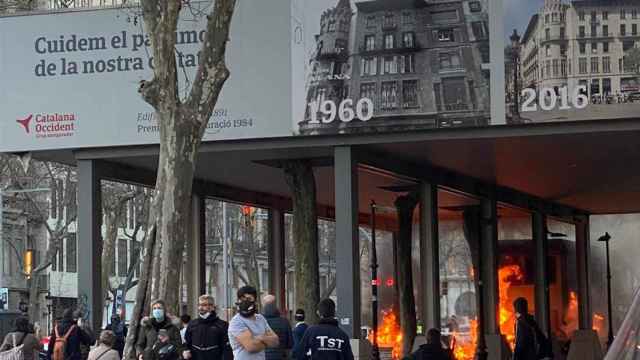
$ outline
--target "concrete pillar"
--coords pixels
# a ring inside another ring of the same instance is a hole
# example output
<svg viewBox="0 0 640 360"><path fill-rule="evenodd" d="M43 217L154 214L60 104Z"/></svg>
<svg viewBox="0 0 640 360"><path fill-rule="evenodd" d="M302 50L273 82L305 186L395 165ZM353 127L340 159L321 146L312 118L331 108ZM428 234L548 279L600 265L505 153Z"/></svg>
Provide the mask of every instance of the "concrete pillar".
<svg viewBox="0 0 640 360"><path fill-rule="evenodd" d="M550 305L547 256L548 256L548 242L546 221L546 215L535 211L532 215L532 231L535 249L536 268L535 275L535 312L536 319L541 329L545 334L549 335L551 330L550 323Z"/></svg>
<svg viewBox="0 0 640 360"><path fill-rule="evenodd" d="M206 209L205 202L205 198L196 194L192 194L191 220L192 224L186 246L187 257L187 261L183 269L185 272L183 277L187 284L187 310L190 315L195 316L197 309L198 297L206 292L206 219L205 215ZM220 299L215 299L217 304Z"/></svg>
<svg viewBox="0 0 640 360"><path fill-rule="evenodd" d="M425 332L431 328L440 328L440 296L439 261L438 206L437 197L439 188L435 185L422 182L420 192L420 277L422 306L422 318Z"/></svg>
<svg viewBox="0 0 640 360"><path fill-rule="evenodd" d="M78 182L77 242L78 258L78 300L80 306L84 306L87 312L88 322L94 329L102 329L102 319L95 317L103 303L101 278L102 268L102 256L101 252L102 244L101 231L102 219L100 179L98 175L98 164L93 160L77 160Z"/></svg>
<svg viewBox="0 0 640 360"><path fill-rule="evenodd" d="M269 285L269 293L276 295L278 307L283 311L288 310L296 311L294 309L287 309L286 298L285 277L286 273L285 258L285 238L284 211L277 209L269 209L269 230L270 234L269 238L268 251Z"/></svg>
<svg viewBox="0 0 640 360"><path fill-rule="evenodd" d="M511 355L508 347L504 338L500 332L498 320L499 294L498 269L498 236L497 223L498 219L497 212L497 204L495 198L486 198L481 200L481 207L480 256L479 262L480 274L480 278L482 289L483 318L481 323L486 341L486 347L488 354L488 359L493 360L509 359Z"/></svg>
<svg viewBox="0 0 640 360"><path fill-rule="evenodd" d="M335 204L336 232L336 272L337 276L336 287L338 304L337 305L337 314L340 326L351 338L358 339L360 335L360 319L361 315L360 302L360 270L358 224L358 170L356 161L351 147L345 146L338 146L334 151Z"/></svg>
<svg viewBox="0 0 640 360"><path fill-rule="evenodd" d="M576 220L576 259L578 279L578 303L579 329L575 331L572 337L570 350L567 359L570 360L600 360L603 356L601 346L597 333L592 328L592 313L590 295L590 241L589 216L578 216Z"/></svg>

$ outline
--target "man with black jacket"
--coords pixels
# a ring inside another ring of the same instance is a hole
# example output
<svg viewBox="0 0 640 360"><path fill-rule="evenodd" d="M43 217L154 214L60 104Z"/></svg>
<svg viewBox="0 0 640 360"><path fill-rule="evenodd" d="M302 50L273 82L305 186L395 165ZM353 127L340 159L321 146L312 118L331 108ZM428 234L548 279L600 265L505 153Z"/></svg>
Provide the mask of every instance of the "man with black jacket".
<svg viewBox="0 0 640 360"><path fill-rule="evenodd" d="M330 299L323 299L318 305L318 314L320 318L318 325L314 325L308 328L304 334L303 338L294 350L294 358L300 360L308 359L337 360L353 360L353 356L350 344L350 340L346 333L339 328L337 319L335 317L335 303Z"/></svg>
<svg viewBox="0 0 640 360"><path fill-rule="evenodd" d="M279 343L277 347L265 349L265 360L282 360L288 358L287 354L289 349L293 348L293 339L291 327L289 322L286 318L282 317L276 304L276 298L272 295L268 295L263 298L263 304L262 313L270 327L279 338Z"/></svg>
<svg viewBox="0 0 640 360"><path fill-rule="evenodd" d="M515 346L513 354L513 360L525 360L548 359L553 359L553 352L551 344L547 337L543 334L533 316L528 313L528 303L525 298L519 297L514 302L514 307L516 319L515 328Z"/></svg>
<svg viewBox="0 0 640 360"><path fill-rule="evenodd" d="M201 295L198 300L198 305L199 317L190 321L185 332L185 350L183 353L183 359L202 360L228 360L233 359L232 351L229 342L227 333L228 329L228 324L217 316L215 309L215 305L214 298L210 295Z"/></svg>

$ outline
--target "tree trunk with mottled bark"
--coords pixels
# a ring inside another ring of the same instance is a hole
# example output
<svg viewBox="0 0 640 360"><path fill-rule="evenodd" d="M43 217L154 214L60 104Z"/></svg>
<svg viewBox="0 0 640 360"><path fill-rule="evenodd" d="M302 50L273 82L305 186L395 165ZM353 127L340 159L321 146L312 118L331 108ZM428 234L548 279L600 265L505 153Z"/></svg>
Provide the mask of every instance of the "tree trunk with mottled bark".
<svg viewBox="0 0 640 360"><path fill-rule="evenodd" d="M316 307L320 300L319 281L318 227L316 201L316 190L314 173L310 162L306 160L292 160L283 163L286 181L292 193L293 207L293 234L295 262L295 295L298 308L303 308L310 323L317 323Z"/></svg>
<svg viewBox="0 0 640 360"><path fill-rule="evenodd" d="M400 320L403 337L403 356L410 354L416 335L416 314L412 273L412 236L413 214L419 198L413 194L400 196L396 199L395 204L398 214L399 227L398 231L397 242L398 285L400 301Z"/></svg>

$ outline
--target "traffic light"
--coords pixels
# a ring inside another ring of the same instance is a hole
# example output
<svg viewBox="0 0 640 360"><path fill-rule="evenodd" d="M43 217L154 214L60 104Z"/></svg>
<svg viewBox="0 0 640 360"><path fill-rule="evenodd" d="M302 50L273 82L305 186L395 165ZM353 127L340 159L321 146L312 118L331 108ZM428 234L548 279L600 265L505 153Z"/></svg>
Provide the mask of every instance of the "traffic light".
<svg viewBox="0 0 640 360"><path fill-rule="evenodd" d="M29 279L30 279L32 274L33 268L33 249L26 249L23 255L23 264L24 272L28 280Z"/></svg>

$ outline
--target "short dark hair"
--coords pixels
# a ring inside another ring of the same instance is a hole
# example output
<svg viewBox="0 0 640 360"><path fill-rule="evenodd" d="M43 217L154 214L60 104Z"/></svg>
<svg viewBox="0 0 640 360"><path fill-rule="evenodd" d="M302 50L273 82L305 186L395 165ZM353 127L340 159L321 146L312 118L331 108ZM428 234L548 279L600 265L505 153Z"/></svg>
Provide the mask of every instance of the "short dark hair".
<svg viewBox="0 0 640 360"><path fill-rule="evenodd" d="M430 328L427 333L426 340L428 344L439 344L441 341L441 335L440 331L434 328Z"/></svg>
<svg viewBox="0 0 640 360"><path fill-rule="evenodd" d="M239 299L243 297L245 295L253 295L257 300L257 289L253 287L248 285L240 288L237 292L237 298Z"/></svg>
<svg viewBox="0 0 640 360"><path fill-rule="evenodd" d="M298 321L304 321L305 319L305 311L302 309L297 309L295 313L295 319Z"/></svg>
<svg viewBox="0 0 640 360"><path fill-rule="evenodd" d="M28 318L24 317L25 316L20 316L15 319L14 322L15 327L15 331L26 333L31 333L31 327Z"/></svg>
<svg viewBox="0 0 640 360"><path fill-rule="evenodd" d="M321 300L318 305L318 311L321 318L331 318L335 317L336 310L336 306L334 301L329 298L324 298L326 299Z"/></svg>
<svg viewBox="0 0 640 360"><path fill-rule="evenodd" d="M182 323L189 323L191 321L191 317L187 314L182 314L184 315L181 315L180 319Z"/></svg>

